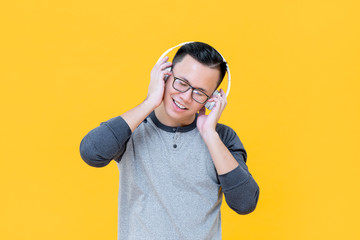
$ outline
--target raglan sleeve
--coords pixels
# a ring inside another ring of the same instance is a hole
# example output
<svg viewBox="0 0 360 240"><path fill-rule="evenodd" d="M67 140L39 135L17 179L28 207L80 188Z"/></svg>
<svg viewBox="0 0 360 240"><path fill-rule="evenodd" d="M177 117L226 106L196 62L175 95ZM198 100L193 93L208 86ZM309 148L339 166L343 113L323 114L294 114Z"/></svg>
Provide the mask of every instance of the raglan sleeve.
<svg viewBox="0 0 360 240"><path fill-rule="evenodd" d="M105 122L103 122L97 127L88 132L82 140L80 144L80 154L82 159L89 165L95 167L103 167L109 164L111 160L120 161L122 156L126 149L126 145L132 133L130 128L126 122L121 116L117 116Z"/></svg>
<svg viewBox="0 0 360 240"><path fill-rule="evenodd" d="M259 196L259 187L253 177L250 173L246 164L247 157L247 153L242 143L237 135L233 129L225 125L218 124L217 131L220 137L225 145L239 164L236 168L229 172L218 176L226 201L229 207L239 214L248 214L254 211L257 205L258 200Z"/></svg>

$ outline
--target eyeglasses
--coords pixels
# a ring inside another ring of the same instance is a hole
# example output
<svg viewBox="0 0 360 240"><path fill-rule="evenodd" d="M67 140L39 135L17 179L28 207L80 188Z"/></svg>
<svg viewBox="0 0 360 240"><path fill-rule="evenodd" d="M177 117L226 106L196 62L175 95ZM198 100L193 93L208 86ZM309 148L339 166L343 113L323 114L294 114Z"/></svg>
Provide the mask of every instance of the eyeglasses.
<svg viewBox="0 0 360 240"><path fill-rule="evenodd" d="M187 91L191 88L192 89L192 93L191 95L193 99L197 102L201 104L205 103L210 97L205 93L202 90L192 87L189 83L182 79L178 78L174 76L174 80L172 85L174 89L178 91L183 93Z"/></svg>

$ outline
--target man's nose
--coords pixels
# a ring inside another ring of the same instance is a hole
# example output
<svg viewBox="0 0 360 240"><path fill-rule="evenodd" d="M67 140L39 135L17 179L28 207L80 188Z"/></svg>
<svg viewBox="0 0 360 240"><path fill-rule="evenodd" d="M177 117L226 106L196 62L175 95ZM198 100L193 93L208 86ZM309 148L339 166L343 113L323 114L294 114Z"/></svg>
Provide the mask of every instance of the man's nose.
<svg viewBox="0 0 360 240"><path fill-rule="evenodd" d="M191 88L187 90L187 91L180 94L180 98L185 102L190 102L192 99L192 90Z"/></svg>

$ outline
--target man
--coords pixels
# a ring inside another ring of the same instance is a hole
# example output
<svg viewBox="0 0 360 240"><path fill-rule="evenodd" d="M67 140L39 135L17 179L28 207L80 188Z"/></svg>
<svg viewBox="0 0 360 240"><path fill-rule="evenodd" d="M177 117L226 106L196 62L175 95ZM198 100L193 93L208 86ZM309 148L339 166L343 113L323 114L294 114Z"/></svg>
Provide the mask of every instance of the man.
<svg viewBox="0 0 360 240"><path fill-rule="evenodd" d="M224 91L220 90L221 96L211 96L220 84L226 72L226 64L220 54L206 43L194 42L182 46L176 54L172 64L166 56L153 67L147 97L141 104L119 116L102 123L86 135L79 146L82 159L91 166L99 167L106 166L113 158L117 163L120 173L118 229L118 239L221 239L221 222L220 209L223 193L230 208L240 214L248 214L254 210L258 201L259 189L245 164L247 156L245 149L235 132L230 127L217 123L226 105L226 97ZM215 102L214 108L206 116L204 105L206 101Z"/></svg>

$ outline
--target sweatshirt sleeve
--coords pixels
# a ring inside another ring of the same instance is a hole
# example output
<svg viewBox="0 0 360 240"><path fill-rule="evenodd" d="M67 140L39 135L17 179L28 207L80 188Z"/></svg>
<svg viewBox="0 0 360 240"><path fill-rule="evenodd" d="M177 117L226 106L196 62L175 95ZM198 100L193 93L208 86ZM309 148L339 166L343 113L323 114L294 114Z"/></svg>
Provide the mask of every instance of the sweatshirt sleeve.
<svg viewBox="0 0 360 240"><path fill-rule="evenodd" d="M259 187L250 173L246 164L247 154L242 143L237 135L234 130L227 126L226 125L218 124L217 129L219 135L223 142L237 161L239 163L238 167L227 173L218 176L226 201L229 207L239 214L248 214L255 210L258 201L259 193Z"/></svg>
<svg viewBox="0 0 360 240"><path fill-rule="evenodd" d="M132 133L130 128L123 118L119 116L99 124L101 125L99 126L89 132L82 140L80 144L80 154L83 160L89 165L95 167L103 167L109 164L112 159L113 159L119 162L126 148L126 144L130 137Z"/></svg>

